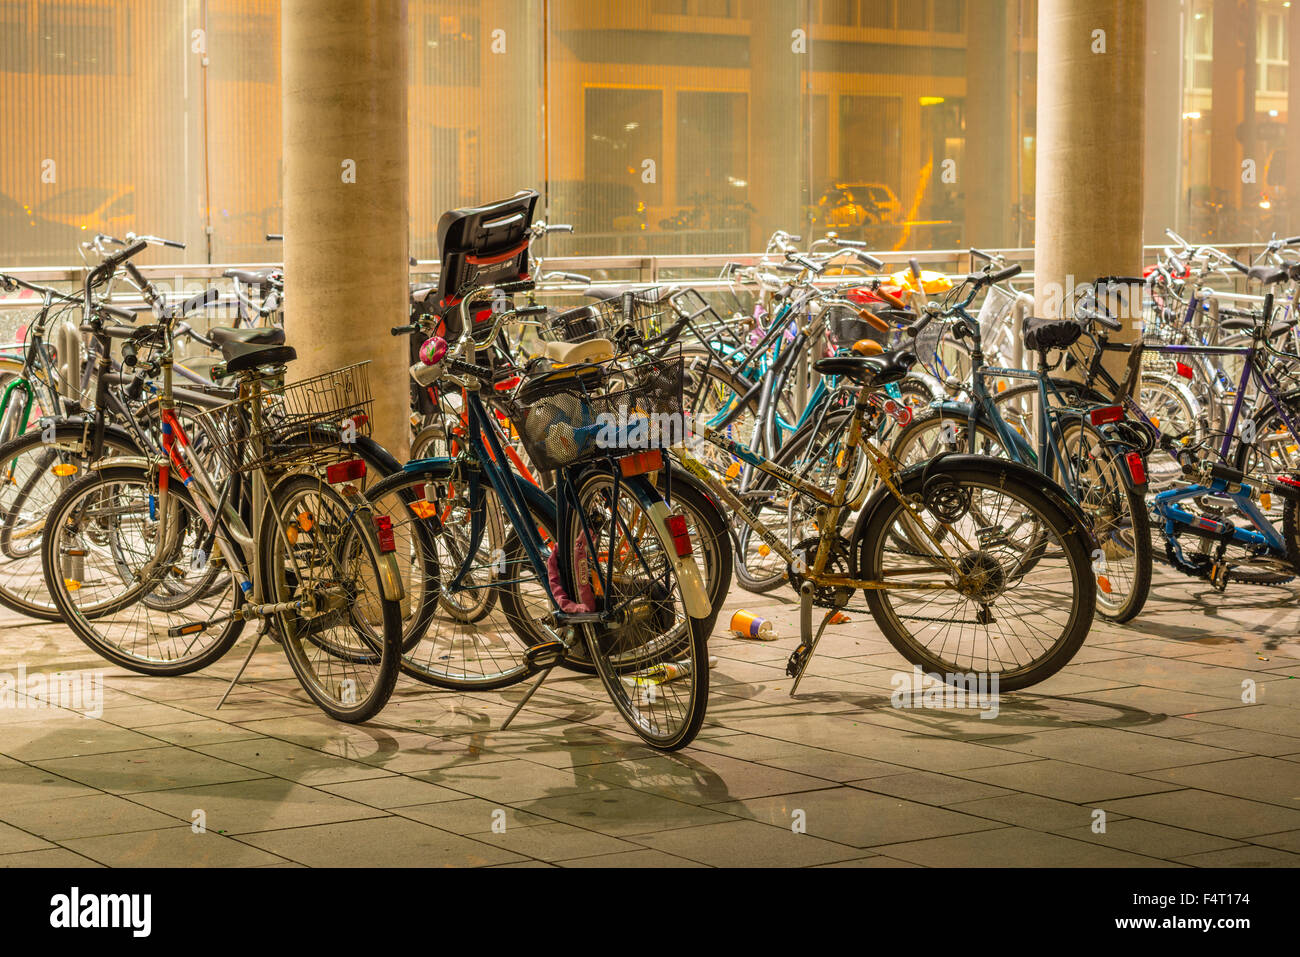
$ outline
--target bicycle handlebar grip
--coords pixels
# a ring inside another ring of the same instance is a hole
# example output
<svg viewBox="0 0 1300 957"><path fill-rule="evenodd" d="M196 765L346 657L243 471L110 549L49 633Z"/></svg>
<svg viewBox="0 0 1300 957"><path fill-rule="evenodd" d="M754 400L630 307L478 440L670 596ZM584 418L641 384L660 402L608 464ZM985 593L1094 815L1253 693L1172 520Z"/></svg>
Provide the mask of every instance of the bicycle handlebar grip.
<svg viewBox="0 0 1300 957"><path fill-rule="evenodd" d="M858 311L859 318L875 329L879 332L885 333L889 332L891 327L882 319L867 309L862 309Z"/></svg>
<svg viewBox="0 0 1300 957"><path fill-rule="evenodd" d="M137 286L144 290L149 288L150 284L133 262L127 261L124 268L128 275Z"/></svg>
<svg viewBox="0 0 1300 957"><path fill-rule="evenodd" d="M123 262L133 257L148 247L148 243L143 240L138 240L126 248L105 258L100 268L114 269Z"/></svg>
<svg viewBox="0 0 1300 957"><path fill-rule="evenodd" d="M909 267L912 274L915 279L920 280L922 273L918 260L914 257L909 259Z"/></svg>
<svg viewBox="0 0 1300 957"><path fill-rule="evenodd" d="M503 292L510 293L528 291L535 289L535 282L530 279L502 283L495 287Z"/></svg>
<svg viewBox="0 0 1300 957"><path fill-rule="evenodd" d="M899 309L907 309L906 303L899 297L885 289L878 287L873 291L877 296L894 308Z"/></svg>
<svg viewBox="0 0 1300 957"><path fill-rule="evenodd" d="M971 256L987 262L992 262L996 259L993 255L977 248L971 247L968 251Z"/></svg>
<svg viewBox="0 0 1300 957"><path fill-rule="evenodd" d="M449 358L447 362L449 369L454 372L470 375L481 380L491 380L494 374L490 368L466 362L456 358Z"/></svg>
<svg viewBox="0 0 1300 957"><path fill-rule="evenodd" d="M1246 265L1235 259L1228 257L1227 262L1240 272L1243 274L1249 274L1249 269Z"/></svg>
<svg viewBox="0 0 1300 957"><path fill-rule="evenodd" d="M1021 264L1015 264L1000 271L990 274L989 281L994 283L1005 281L1023 272Z"/></svg>
<svg viewBox="0 0 1300 957"><path fill-rule="evenodd" d="M1108 315L1100 312L1093 313L1093 318L1103 326L1112 331L1118 331L1122 329L1122 325L1119 321Z"/></svg>
<svg viewBox="0 0 1300 957"><path fill-rule="evenodd" d="M210 287L181 304L178 314L183 315L209 307L219 299L220 295L216 288Z"/></svg>
<svg viewBox="0 0 1300 957"><path fill-rule="evenodd" d="M906 331L909 336L916 338L924 328L932 322L935 317L933 313L926 312L920 319L908 326Z"/></svg>
<svg viewBox="0 0 1300 957"><path fill-rule="evenodd" d="M1284 245L1293 245L1300 244L1300 236L1294 236L1284 240Z"/></svg>
<svg viewBox="0 0 1300 957"><path fill-rule="evenodd" d="M128 310L105 303L99 303L96 308L101 311L127 322L134 322L136 318L136 314Z"/></svg>
<svg viewBox="0 0 1300 957"><path fill-rule="evenodd" d="M834 245L850 249L866 249L866 242L863 240L857 240L843 239L837 237L834 241Z"/></svg>
<svg viewBox="0 0 1300 957"><path fill-rule="evenodd" d="M160 238L157 240L163 245L173 248L182 249L186 249L186 243Z"/></svg>
<svg viewBox="0 0 1300 957"><path fill-rule="evenodd" d="M409 334L418 331L419 326L412 324L409 324L401 326L393 327L390 330L390 334L395 337L400 335Z"/></svg>
<svg viewBox="0 0 1300 957"><path fill-rule="evenodd" d="M133 368L138 363L138 357L136 347L134 342L127 340L122 343L121 347L122 365L129 368Z"/></svg>
<svg viewBox="0 0 1300 957"><path fill-rule="evenodd" d="M855 257L865 264L876 270L883 268L884 264L881 260L862 250L853 250Z"/></svg>

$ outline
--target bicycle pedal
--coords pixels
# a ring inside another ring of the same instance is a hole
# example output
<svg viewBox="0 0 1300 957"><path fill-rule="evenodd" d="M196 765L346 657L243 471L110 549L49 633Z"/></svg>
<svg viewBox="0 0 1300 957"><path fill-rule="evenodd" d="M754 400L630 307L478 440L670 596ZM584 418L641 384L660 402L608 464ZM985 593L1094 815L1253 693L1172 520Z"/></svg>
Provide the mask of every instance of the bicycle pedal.
<svg viewBox="0 0 1300 957"><path fill-rule="evenodd" d="M543 670L553 667L561 662L567 653L564 643L558 640L548 640L528 647L524 652L524 659L532 670Z"/></svg>
<svg viewBox="0 0 1300 957"><path fill-rule="evenodd" d="M787 677L797 678L802 672L806 666L811 652L811 646L807 643L800 643L789 657L786 668Z"/></svg>

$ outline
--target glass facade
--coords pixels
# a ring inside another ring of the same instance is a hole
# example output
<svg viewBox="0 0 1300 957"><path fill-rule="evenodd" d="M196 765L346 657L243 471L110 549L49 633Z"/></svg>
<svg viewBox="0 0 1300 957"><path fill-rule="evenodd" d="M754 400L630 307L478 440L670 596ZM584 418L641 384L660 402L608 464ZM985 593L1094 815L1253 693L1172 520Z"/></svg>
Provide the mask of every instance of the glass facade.
<svg viewBox="0 0 1300 957"><path fill-rule="evenodd" d="M412 254L431 259L441 211L534 187L544 192L549 220L575 224L575 235L552 238L551 254L670 254L751 252L776 228L817 235L830 229L885 250L1030 245L1033 240L1037 0L409 0ZM75 243L98 231L151 233L187 241L185 252L155 252L152 261L275 261L280 248L263 237L281 229L280 14L276 0L0 0L0 113L6 146L0 153L0 260L16 266L75 263ZM1148 0L1146 239L1156 243L1169 225L1189 238L1242 243L1300 231L1300 166L1289 170L1288 94L1295 85L1287 40L1299 14L1287 0ZM1104 118L1078 119L1099 124L1098 149L1105 149Z"/></svg>

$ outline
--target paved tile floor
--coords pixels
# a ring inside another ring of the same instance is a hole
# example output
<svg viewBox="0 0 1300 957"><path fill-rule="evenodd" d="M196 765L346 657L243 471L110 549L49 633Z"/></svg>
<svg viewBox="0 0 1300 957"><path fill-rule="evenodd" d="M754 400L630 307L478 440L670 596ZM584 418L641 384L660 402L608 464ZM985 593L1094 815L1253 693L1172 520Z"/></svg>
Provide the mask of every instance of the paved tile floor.
<svg viewBox="0 0 1300 957"><path fill-rule="evenodd" d="M694 747L669 757L644 748L625 730L596 680L553 676L507 732L495 732L522 691L454 695L404 680L381 719L362 727L334 725L304 699L277 647L267 642L226 708L214 707L240 653L202 675L156 680L108 669L60 625L0 618L0 673L103 670L103 710L98 719L56 708L0 707L0 866L316 866L320 865L625 866L1296 866L1300 852L1300 587L1234 587L1224 595L1158 568L1151 604L1132 627L1098 625L1070 667L1031 691L1003 696L995 719L973 710L893 708L891 679L906 667L863 612L830 629L796 699L782 670L796 634L796 607L783 597L733 593L719 626L740 606L770 617L781 640L761 644L715 634L710 715Z"/></svg>

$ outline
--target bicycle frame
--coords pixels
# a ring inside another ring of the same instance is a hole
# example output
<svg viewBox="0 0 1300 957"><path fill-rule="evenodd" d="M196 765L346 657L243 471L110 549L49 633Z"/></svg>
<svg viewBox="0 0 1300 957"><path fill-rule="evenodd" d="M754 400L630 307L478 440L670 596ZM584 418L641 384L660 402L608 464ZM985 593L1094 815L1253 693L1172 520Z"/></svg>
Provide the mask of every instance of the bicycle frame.
<svg viewBox="0 0 1300 957"><path fill-rule="evenodd" d="M812 564L807 565L751 512L743 500L682 446L675 447L674 453L685 468L698 478L771 548L789 563L807 575L808 580L818 585L868 590L900 588L954 589L952 582L904 583L857 579L824 573L841 512L858 510L865 503L871 484L866 482L849 497L849 484L854 474L858 451L865 453L874 472L886 487L906 508L917 526L955 574L955 567L931 531L920 518L913 505L902 496L891 476L898 470L892 459L863 434L867 408L866 389L860 392L848 430L848 440L834 490L830 492L713 430L705 430L701 438L817 501L828 510L826 518L819 523L822 532L817 553ZM933 565L919 568L899 568L889 571L890 577L935 572ZM967 548L972 547L953 528L945 529Z"/></svg>

